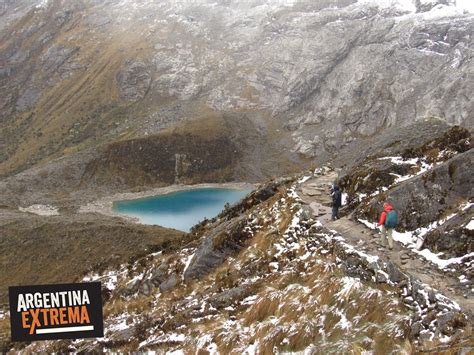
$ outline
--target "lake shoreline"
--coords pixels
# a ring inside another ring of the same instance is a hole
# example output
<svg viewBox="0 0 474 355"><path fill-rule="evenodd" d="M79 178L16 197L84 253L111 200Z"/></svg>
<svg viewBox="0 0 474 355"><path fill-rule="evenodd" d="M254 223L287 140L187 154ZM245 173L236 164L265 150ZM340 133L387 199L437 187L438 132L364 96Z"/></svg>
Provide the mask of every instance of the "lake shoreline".
<svg viewBox="0 0 474 355"><path fill-rule="evenodd" d="M81 213L97 213L114 217L118 217L133 223L144 224L140 222L139 218L125 215L114 211L113 207L113 203L117 201L122 201L140 199L155 196L165 195L176 192L204 188L220 188L240 190L250 189L252 190L256 188L258 184L234 182L230 182L228 183L207 183L188 185L171 185L138 192L131 192L119 193L101 198L85 205L80 206L78 212Z"/></svg>

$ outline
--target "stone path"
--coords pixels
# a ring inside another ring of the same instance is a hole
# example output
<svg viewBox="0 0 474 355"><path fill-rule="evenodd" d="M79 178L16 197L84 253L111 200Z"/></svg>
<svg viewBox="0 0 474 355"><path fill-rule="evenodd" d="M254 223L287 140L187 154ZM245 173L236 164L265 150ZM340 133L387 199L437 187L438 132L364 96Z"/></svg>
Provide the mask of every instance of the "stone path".
<svg viewBox="0 0 474 355"><path fill-rule="evenodd" d="M437 267L399 243L395 241L393 250L383 247L381 243L380 234L353 220L348 217L343 217L335 221L331 221L331 208L330 187L337 177L337 172L327 170L324 174L307 180L298 187L297 192L302 201L309 206L315 218L328 228L335 231L345 238L346 242L352 245L357 249L371 255L377 255L383 260L389 260L396 265L405 273L438 290L447 297L458 303L464 311L472 315L474 311L474 298L466 297L462 286L457 278L441 270Z"/></svg>

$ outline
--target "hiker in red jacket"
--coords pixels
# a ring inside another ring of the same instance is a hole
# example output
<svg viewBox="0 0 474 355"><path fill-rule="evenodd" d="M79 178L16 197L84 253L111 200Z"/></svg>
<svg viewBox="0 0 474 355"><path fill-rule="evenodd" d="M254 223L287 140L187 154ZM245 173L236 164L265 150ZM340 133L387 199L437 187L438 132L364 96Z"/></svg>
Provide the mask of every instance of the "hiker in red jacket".
<svg viewBox="0 0 474 355"><path fill-rule="evenodd" d="M382 226L382 242L386 247L387 243L388 238L388 243L389 249L393 249L393 230L396 226L398 222L396 213L391 205L387 201L383 207L384 209L380 216L378 226Z"/></svg>

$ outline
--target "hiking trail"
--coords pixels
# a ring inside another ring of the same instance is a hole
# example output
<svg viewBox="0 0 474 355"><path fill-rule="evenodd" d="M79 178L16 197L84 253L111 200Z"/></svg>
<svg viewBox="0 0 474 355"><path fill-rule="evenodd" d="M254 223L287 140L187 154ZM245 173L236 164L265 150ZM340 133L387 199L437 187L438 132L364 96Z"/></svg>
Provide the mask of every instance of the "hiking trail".
<svg viewBox="0 0 474 355"><path fill-rule="evenodd" d="M337 179L338 175L337 171L325 171L323 174L310 178L299 185L296 191L303 203L308 205L315 219L321 222L323 226L336 232L344 238L346 242L358 250L378 257L385 261L391 261L403 272L436 289L445 296L458 303L461 309L472 316L474 308L474 299L465 297L459 280L449 272L445 272L429 261L418 255L402 244L394 240L393 250L383 246L380 231L368 229L363 223L352 220L350 216L345 216L335 221L331 221L331 204L330 187Z"/></svg>

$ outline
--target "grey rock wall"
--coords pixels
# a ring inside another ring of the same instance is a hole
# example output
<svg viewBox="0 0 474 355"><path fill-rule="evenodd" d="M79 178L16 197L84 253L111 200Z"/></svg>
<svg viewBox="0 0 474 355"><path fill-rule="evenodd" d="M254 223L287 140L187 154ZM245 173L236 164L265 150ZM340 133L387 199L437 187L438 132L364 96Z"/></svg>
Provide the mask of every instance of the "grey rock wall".
<svg viewBox="0 0 474 355"><path fill-rule="evenodd" d="M6 41L0 52L0 119L8 128L14 116L26 110L35 110L47 92L54 92L53 101L82 97L97 85L115 86L123 105L143 100L141 110L145 113L139 117L123 115L117 118L117 133L130 127L121 121L131 120L138 133L162 126L154 121L174 102L179 102L180 110L166 111L167 121L172 122L183 119L182 112L211 111L264 111L281 127L288 138L288 150L314 158L334 154L351 142L376 135L388 128L396 129L427 116L439 117L449 123L474 128L474 104L470 94L474 91L472 54L474 15L458 7L450 0L391 2L338 0L332 1L235 1L217 2L209 0L196 2L169 1L84 1L80 3L57 0L24 2L4 1L0 3L1 35ZM57 89L67 81L79 81L87 70L92 77L71 93ZM94 80L104 72L110 71L115 82ZM106 129L107 111L98 118L97 129ZM92 111L103 103L91 96L87 110ZM69 115L68 106L57 106L57 115Z"/></svg>

